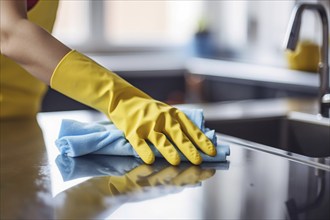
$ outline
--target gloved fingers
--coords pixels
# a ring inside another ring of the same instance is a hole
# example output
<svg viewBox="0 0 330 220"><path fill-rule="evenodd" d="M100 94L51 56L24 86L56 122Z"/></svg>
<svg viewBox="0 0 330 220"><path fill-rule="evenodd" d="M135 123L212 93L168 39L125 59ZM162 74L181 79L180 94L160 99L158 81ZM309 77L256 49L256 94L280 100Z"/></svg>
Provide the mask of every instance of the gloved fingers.
<svg viewBox="0 0 330 220"><path fill-rule="evenodd" d="M174 165L178 165L179 164L181 160L179 155L177 151L170 141L167 138L164 134L156 131L152 132L151 132L148 137L149 140L158 150L170 164Z"/></svg>
<svg viewBox="0 0 330 220"><path fill-rule="evenodd" d="M215 156L217 152L215 147L212 142L208 139L206 135L202 133L202 131L191 122L183 112L179 111L178 110L177 116L177 120L180 122L181 128L188 137L195 145L197 147L201 150L206 154L210 156Z"/></svg>
<svg viewBox="0 0 330 220"><path fill-rule="evenodd" d="M185 156L190 162L196 165L200 164L202 161L202 159L198 151L194 145L185 134L181 129L181 127L179 123L174 123L166 130L164 132Z"/></svg>
<svg viewBox="0 0 330 220"><path fill-rule="evenodd" d="M154 162L155 158L154 154L145 140L138 137L138 135L134 135L136 136L132 136L129 138L127 138L129 142L137 153L146 164L151 164Z"/></svg>

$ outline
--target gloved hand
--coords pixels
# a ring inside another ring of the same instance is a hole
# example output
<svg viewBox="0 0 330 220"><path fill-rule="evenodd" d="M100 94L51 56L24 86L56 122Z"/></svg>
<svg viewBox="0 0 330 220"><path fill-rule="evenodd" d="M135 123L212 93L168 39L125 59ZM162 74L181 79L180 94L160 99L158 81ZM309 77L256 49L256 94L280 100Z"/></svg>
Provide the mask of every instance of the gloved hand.
<svg viewBox="0 0 330 220"><path fill-rule="evenodd" d="M185 114L175 108L153 99L149 96L128 83L115 74L96 63L92 60L76 51L71 51L62 59L54 71L51 80L51 87L56 90L72 98L96 109L106 114L116 127L124 132L126 138L134 148L137 153L145 163L150 164L154 162L155 158L153 152L147 143L151 142L159 151L170 164L177 165L180 163L180 158L178 153L176 147L184 154L191 163L195 164L199 164L203 161L197 149L201 150L206 154L212 156L216 155L216 150L211 141L187 118Z"/></svg>

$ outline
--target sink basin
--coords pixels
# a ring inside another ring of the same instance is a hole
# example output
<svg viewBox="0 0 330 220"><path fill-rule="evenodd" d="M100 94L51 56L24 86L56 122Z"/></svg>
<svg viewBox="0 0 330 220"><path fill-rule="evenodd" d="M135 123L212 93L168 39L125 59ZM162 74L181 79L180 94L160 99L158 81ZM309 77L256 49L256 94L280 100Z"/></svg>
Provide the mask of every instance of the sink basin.
<svg viewBox="0 0 330 220"><path fill-rule="evenodd" d="M305 113L295 112L290 112L290 113L283 115L261 117L230 119L206 119L206 126L216 130L216 132L228 135L279 149L309 157L318 158L330 157L330 119L323 118L319 116Z"/></svg>

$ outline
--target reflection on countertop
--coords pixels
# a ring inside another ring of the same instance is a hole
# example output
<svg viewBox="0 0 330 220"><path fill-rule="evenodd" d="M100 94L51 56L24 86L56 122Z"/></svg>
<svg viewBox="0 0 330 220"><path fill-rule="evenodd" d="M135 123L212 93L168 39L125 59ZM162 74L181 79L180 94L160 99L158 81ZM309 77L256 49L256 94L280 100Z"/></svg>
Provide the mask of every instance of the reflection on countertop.
<svg viewBox="0 0 330 220"><path fill-rule="evenodd" d="M329 219L328 209L330 201L330 172L325 170L293 161L289 159L243 146L238 143L231 143L231 154L228 158L228 162L218 164L206 163L201 166L195 166L184 163L177 167L171 166L161 159L152 166L143 164L138 159L92 155L86 157L70 158L59 155L54 143L58 133L61 119L68 118L85 122L103 120L104 116L93 111L71 111L67 112L43 113L38 115L38 120L1 121L1 219L60 219L64 218L85 219L105 218L110 219L157 219L161 218L190 219ZM225 142L219 134L219 141ZM38 127L38 122L42 130Z"/></svg>
<svg viewBox="0 0 330 220"><path fill-rule="evenodd" d="M1 194L1 219L23 219L27 218L34 219L48 219L53 217L53 210L50 205L52 198L50 188L50 169L47 158L44 141L40 127L35 119L19 119L11 120L1 121L0 125L1 137L0 135L1 149L1 176L0 180Z"/></svg>
<svg viewBox="0 0 330 220"><path fill-rule="evenodd" d="M71 187L61 192L55 196L55 200L66 198L61 204L61 209L57 214L57 218L98 218L102 219L107 217L122 205L126 203L139 202L153 199L180 192L189 187L197 187L201 185L204 180L208 179L214 175L216 171L214 168L199 166L195 166L188 163L183 163L177 167L169 165L164 159L157 160L153 165L144 165L141 160L131 157L106 156L102 155L89 155L76 158L72 158L61 155L56 158L57 165L64 181L60 185L66 185L73 181L80 184L71 184ZM218 165L218 169L228 169L229 163L222 163ZM82 199L81 194L85 194L87 198L82 202L76 202ZM83 181L77 182L78 178L83 178ZM78 212L72 210L84 210Z"/></svg>

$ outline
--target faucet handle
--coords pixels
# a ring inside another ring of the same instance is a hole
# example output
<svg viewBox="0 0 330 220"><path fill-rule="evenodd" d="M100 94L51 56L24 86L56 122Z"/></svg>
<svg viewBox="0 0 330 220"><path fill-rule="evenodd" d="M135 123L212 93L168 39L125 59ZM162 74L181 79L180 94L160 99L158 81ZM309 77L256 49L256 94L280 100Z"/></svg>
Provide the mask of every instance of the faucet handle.
<svg viewBox="0 0 330 220"><path fill-rule="evenodd" d="M330 93L326 94L321 97L321 107L320 105L321 110L321 112L320 110L322 116L328 118L329 118L330 114Z"/></svg>

